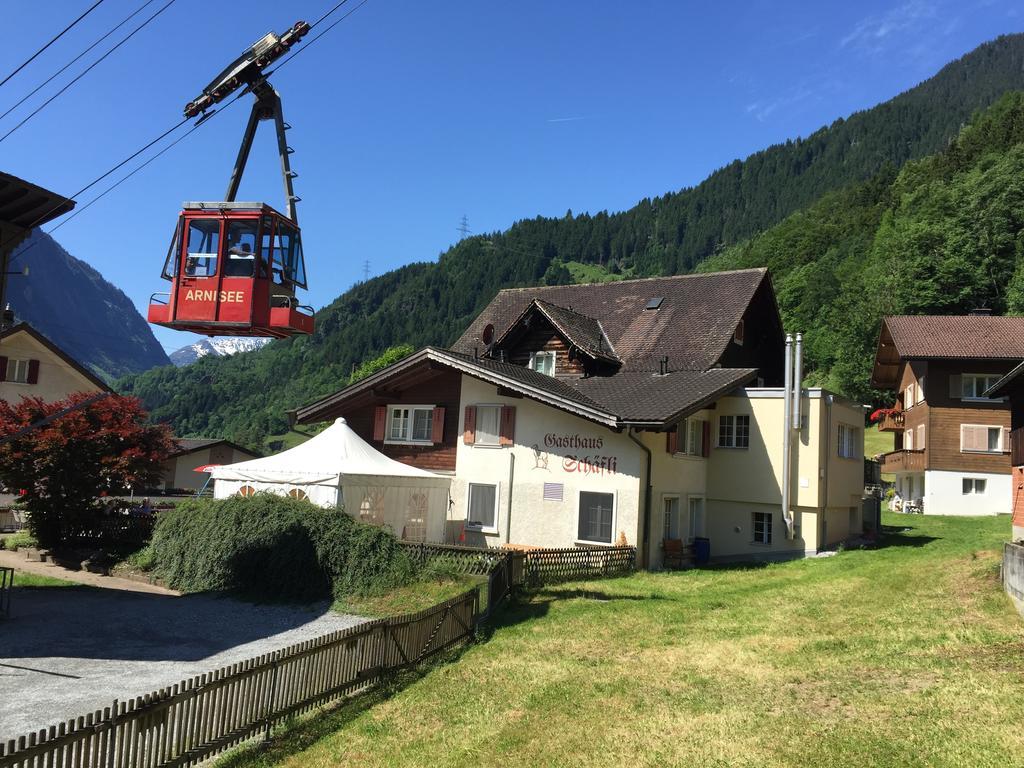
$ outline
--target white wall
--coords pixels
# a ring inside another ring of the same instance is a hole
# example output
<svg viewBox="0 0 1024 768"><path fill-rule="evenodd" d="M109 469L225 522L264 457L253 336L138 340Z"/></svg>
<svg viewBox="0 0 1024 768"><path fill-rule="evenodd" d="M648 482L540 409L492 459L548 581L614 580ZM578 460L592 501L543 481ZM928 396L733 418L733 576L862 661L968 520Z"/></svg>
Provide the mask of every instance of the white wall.
<svg viewBox="0 0 1024 768"><path fill-rule="evenodd" d="M94 383L31 336L28 332L20 331L9 336L3 340L1 354L6 357L14 359L37 359L40 363L38 381L35 385L5 381L0 383L0 399L16 404L24 397L38 397L49 403L63 399L74 393L81 392L92 393L102 391Z"/></svg>
<svg viewBox="0 0 1024 768"><path fill-rule="evenodd" d="M578 542L579 491L612 492L615 496L615 513L613 523L613 544L622 531L629 545L637 545L640 530L642 469L645 455L626 435L524 398L520 399L498 396L496 387L464 375L462 385L456 472L451 491L454 503L449 520L465 521L468 482L498 485L497 533L466 533L467 543L495 546L504 543L551 547L570 547ZM516 408L515 445L503 448L465 445L462 438L466 405L508 405ZM563 501L548 501L543 499L544 483L557 483L563 485ZM553 444L557 439L567 437L592 441L601 447L576 448ZM613 469L592 469L575 460L582 457L602 457ZM505 534L509 529L509 482L510 458L515 455L511 516L511 536Z"/></svg>
<svg viewBox="0 0 1024 768"><path fill-rule="evenodd" d="M1011 475L1005 474L941 471L926 471L925 476L925 493L924 510L925 514L950 515L989 515L1010 513L1011 487ZM963 494L962 482L964 478L983 478L987 480L985 494Z"/></svg>

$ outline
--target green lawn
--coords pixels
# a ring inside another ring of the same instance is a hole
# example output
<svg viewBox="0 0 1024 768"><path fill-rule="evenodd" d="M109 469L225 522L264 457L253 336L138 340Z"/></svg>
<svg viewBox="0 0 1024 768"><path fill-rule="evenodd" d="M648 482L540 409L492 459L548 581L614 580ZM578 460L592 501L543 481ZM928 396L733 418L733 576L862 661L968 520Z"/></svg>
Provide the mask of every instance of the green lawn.
<svg viewBox="0 0 1024 768"><path fill-rule="evenodd" d="M425 579L379 596L351 597L336 601L333 606L333 610L369 617L376 617L419 612L446 600L456 597L477 586L482 585L482 601L486 595L486 577L481 576L459 575L433 579Z"/></svg>
<svg viewBox="0 0 1024 768"><path fill-rule="evenodd" d="M998 554L1009 529L1008 517L967 519L887 515L885 523L911 529L888 534L884 548L766 566L636 576L548 588L506 611L488 639L395 690L380 692L289 728L269 749L238 752L222 761L233 766L675 766L1007 766L1024 764L1024 623L1012 608L997 580Z"/></svg>
<svg viewBox="0 0 1024 768"><path fill-rule="evenodd" d="M865 428L864 433L864 457L871 458L878 454L890 452L894 449L894 433L890 432L881 432L873 425Z"/></svg>
<svg viewBox="0 0 1024 768"><path fill-rule="evenodd" d="M45 575L39 575L22 571L15 570L13 580L13 586L20 587L75 587L79 585L74 582Z"/></svg>

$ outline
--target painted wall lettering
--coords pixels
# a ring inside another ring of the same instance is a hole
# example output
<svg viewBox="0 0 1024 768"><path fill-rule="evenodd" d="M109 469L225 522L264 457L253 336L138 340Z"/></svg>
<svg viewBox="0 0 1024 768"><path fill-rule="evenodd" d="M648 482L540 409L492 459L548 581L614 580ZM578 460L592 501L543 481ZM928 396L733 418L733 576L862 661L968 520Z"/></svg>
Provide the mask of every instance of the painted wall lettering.
<svg viewBox="0 0 1024 768"><path fill-rule="evenodd" d="M564 471L572 473L579 473L587 475L596 474L600 475L611 474L617 474L617 456L574 456L570 455L563 458L562 466Z"/></svg>
<svg viewBox="0 0 1024 768"><path fill-rule="evenodd" d="M568 435L561 435L554 433L547 433L544 438L544 443L546 447L570 448L599 449L603 448L603 438L599 437L589 437L576 434Z"/></svg>

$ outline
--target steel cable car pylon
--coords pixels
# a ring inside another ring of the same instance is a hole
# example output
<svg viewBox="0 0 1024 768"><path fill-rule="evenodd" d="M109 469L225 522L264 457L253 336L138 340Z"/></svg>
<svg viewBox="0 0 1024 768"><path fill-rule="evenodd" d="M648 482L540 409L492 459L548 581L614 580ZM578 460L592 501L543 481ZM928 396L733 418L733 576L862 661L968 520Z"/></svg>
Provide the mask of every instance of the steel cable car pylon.
<svg viewBox="0 0 1024 768"><path fill-rule="evenodd" d="M307 285L296 206L300 198L295 195L292 181L297 175L290 167L291 148L287 145L286 132L290 127L284 120L281 98L268 81L264 70L310 30L307 22L299 22L281 36L271 32L248 49L205 88L200 96L185 106L185 117L209 116L208 109L242 87L254 94L254 101L223 202L185 202L169 251L162 276L173 284L170 292L151 296L148 314L149 322L167 327L208 335L287 337L312 333L314 321L312 308L298 304L294 291ZM259 123L271 119L275 126L286 204L287 216L260 202L237 202L236 197Z"/></svg>

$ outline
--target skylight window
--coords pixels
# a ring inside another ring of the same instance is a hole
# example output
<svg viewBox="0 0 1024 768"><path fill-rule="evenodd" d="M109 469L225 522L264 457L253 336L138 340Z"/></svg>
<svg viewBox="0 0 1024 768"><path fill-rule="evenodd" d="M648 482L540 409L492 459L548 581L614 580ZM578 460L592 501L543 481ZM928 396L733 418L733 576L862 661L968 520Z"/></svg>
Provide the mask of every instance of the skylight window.
<svg viewBox="0 0 1024 768"><path fill-rule="evenodd" d="M659 309L664 300L664 297L657 297L649 300L645 306L645 310L655 310Z"/></svg>

